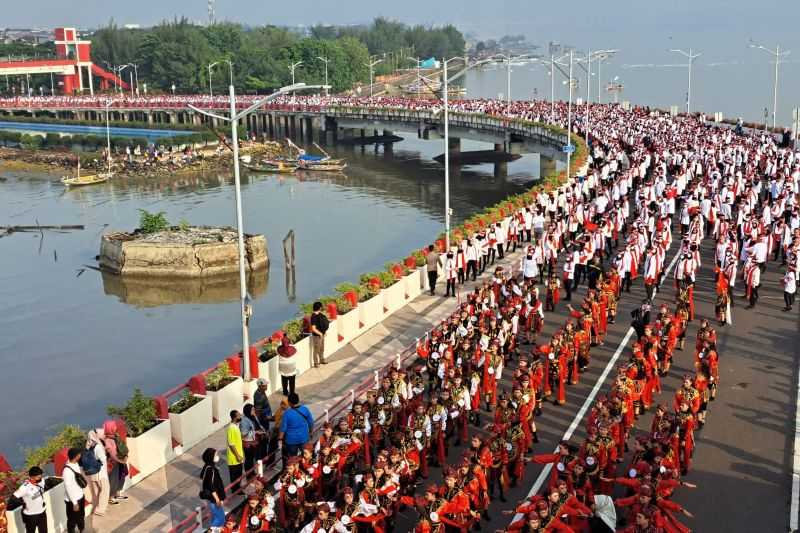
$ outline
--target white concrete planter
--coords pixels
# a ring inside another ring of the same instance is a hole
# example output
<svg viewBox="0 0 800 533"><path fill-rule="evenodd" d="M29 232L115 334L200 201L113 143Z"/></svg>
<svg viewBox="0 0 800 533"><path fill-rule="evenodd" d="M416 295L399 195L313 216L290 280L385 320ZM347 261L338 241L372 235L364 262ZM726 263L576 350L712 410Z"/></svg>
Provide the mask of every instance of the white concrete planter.
<svg viewBox="0 0 800 533"><path fill-rule="evenodd" d="M22 506L12 511L6 511L5 515L6 517L8 529L8 533L24 533L25 529L24 524L22 520Z"/></svg>
<svg viewBox="0 0 800 533"><path fill-rule="evenodd" d="M422 266L417 269L419 273L420 277L420 287L422 291L429 291L430 289L427 273L427 266Z"/></svg>
<svg viewBox="0 0 800 533"><path fill-rule="evenodd" d="M194 395L203 399L188 409L181 413L169 413L169 417L172 437L182 446L184 451L187 450L211 434L213 430L213 403L211 397Z"/></svg>
<svg viewBox="0 0 800 533"><path fill-rule="evenodd" d="M338 327L337 323L339 318L336 319L329 322L329 327L325 335L324 344L324 356L326 359L338 350L341 346L338 334Z"/></svg>
<svg viewBox="0 0 800 533"><path fill-rule="evenodd" d="M379 292L377 295L363 302L359 302L358 308L360 327L361 332L372 327L381 321L384 317L383 304L383 295Z"/></svg>
<svg viewBox="0 0 800 533"><path fill-rule="evenodd" d="M176 457L172 444L172 437L171 424L169 420L164 420L149 430L136 438L128 436L126 443L129 449L129 457L128 461L137 471L136 475L131 477L131 485L137 483L172 460Z"/></svg>
<svg viewBox="0 0 800 533"><path fill-rule="evenodd" d="M405 305L405 284L401 279L388 288L382 289L381 293L383 296L383 306L385 313L384 317L389 316Z"/></svg>
<svg viewBox="0 0 800 533"><path fill-rule="evenodd" d="M44 497L46 504L47 521L48 527L48 532L52 532L61 533L66 531L66 525L67 521L65 500L66 490L63 482L45 492Z"/></svg>
<svg viewBox="0 0 800 533"><path fill-rule="evenodd" d="M414 299L422 293L422 282L421 278L422 276L421 272L418 268L403 278L405 285L405 289L406 303Z"/></svg>
<svg viewBox="0 0 800 533"><path fill-rule="evenodd" d="M212 399L212 412L214 421L210 429L215 430L220 428L230 423L230 410L235 410L241 411L244 403L243 396L243 383L242 378L238 377L235 380L217 391L207 391L207 395Z"/></svg>
<svg viewBox="0 0 800 533"><path fill-rule="evenodd" d="M259 371L259 377L263 378L268 380L268 394L271 394L277 391L281 390L279 369L278 371L279 356L276 355L266 362L259 361L258 365Z"/></svg>
<svg viewBox="0 0 800 533"><path fill-rule="evenodd" d="M252 379L249 381L245 381L243 384L243 405L254 402L254 395L258 388L257 379Z"/></svg>
<svg viewBox="0 0 800 533"><path fill-rule="evenodd" d="M342 346L347 344L356 338L359 334L359 312L357 307L344 314L338 316L336 320L339 338L341 336L341 344Z"/></svg>
<svg viewBox="0 0 800 533"><path fill-rule="evenodd" d="M293 345L297 351L294 356L296 363L297 376L301 375L312 367L310 341L310 337L305 337Z"/></svg>

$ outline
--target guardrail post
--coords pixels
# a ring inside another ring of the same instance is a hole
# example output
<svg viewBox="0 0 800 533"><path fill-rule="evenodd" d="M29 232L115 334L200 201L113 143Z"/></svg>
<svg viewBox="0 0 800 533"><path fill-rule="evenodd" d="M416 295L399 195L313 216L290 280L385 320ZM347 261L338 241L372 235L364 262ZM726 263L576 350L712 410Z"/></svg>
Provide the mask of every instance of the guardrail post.
<svg viewBox="0 0 800 533"><path fill-rule="evenodd" d="M198 505L195 509L196 515L196 519L197 527L201 529L202 530L203 529L203 525L202 508Z"/></svg>
<svg viewBox="0 0 800 533"><path fill-rule="evenodd" d="M396 358L396 366L398 370L400 370L402 366L401 363L401 357L400 353L397 353Z"/></svg>
<svg viewBox="0 0 800 533"><path fill-rule="evenodd" d="M355 403L355 390L353 389L350 390L351 398L351 405L354 405Z"/></svg>
<svg viewBox="0 0 800 533"><path fill-rule="evenodd" d="M329 423L329 410L327 407L325 410L325 422L328 423Z"/></svg>
<svg viewBox="0 0 800 533"><path fill-rule="evenodd" d="M379 371L375 370L377 371L374 371L375 386L378 390L380 388L380 384Z"/></svg>
<svg viewBox="0 0 800 533"><path fill-rule="evenodd" d="M263 462L260 458L257 462L256 472L258 477L263 477L264 473L264 467Z"/></svg>

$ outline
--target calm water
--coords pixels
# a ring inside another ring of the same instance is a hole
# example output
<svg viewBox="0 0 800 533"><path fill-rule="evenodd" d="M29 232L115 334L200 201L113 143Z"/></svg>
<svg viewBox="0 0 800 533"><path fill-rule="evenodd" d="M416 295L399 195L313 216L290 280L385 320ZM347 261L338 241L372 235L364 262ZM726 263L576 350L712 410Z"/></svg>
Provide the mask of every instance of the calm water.
<svg viewBox="0 0 800 533"><path fill-rule="evenodd" d="M140 285L84 268L95 263L103 230L129 230L138 224L138 208L164 212L173 224L185 219L193 224L235 225L232 177L214 174L166 179L127 179L90 188L64 190L55 175L36 175L4 170L0 167L0 225L85 224L85 232L17 233L0 240L0 384L4 406L0 413L0 451L19 464L22 447L41 443L41 432L64 423L94 424L103 418L107 404L124 401L137 385L150 394L161 393L240 348L237 279L221 284L177 283ZM245 175L243 189L246 231L267 235L271 260L269 274L250 280L255 300L251 334L254 339L269 334L297 312L297 305L328 293L340 282L356 280L360 273L376 269L431 241L443 227L443 193L441 167L430 159L441 152L441 142L418 141L413 135L400 133L408 139L397 145L392 156L369 148L340 148L331 151L349 162L346 178L303 179ZM509 165L510 179L494 179L490 165L472 167L452 180L452 202L456 221L527 186L536 172L536 156L526 156ZM281 240L293 228L297 237L296 302L287 295ZM484 145L464 141L463 149L486 149Z"/></svg>

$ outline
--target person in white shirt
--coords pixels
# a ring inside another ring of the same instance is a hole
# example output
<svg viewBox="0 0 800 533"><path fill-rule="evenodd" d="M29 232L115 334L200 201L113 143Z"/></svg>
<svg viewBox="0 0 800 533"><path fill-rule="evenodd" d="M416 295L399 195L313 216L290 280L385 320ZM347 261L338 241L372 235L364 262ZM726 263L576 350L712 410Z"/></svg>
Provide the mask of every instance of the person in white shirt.
<svg viewBox="0 0 800 533"><path fill-rule="evenodd" d="M521 265L521 270L526 281L534 280L539 274L539 268L531 246L529 246L526 255L522 258Z"/></svg>
<svg viewBox="0 0 800 533"><path fill-rule="evenodd" d="M785 306L783 311L792 311L795 298L797 278L796 272L791 267L787 270L783 280Z"/></svg>
<svg viewBox="0 0 800 533"><path fill-rule="evenodd" d="M88 491L90 498L89 502L92 506L93 515L104 516L110 497L110 484L107 465L107 457L103 441L105 435L102 427L88 432L85 454L81 454L81 465L88 482L89 482ZM100 468L95 474L98 464ZM90 464L94 462L94 467Z"/></svg>
<svg viewBox="0 0 800 533"><path fill-rule="evenodd" d="M81 456L81 448L70 448L67 453L68 461L65 466L62 474L64 482L65 492L64 500L66 509L67 523L66 529L67 533L82 532L85 528L85 499L83 489L87 484L82 472L81 468L78 464Z"/></svg>
<svg viewBox="0 0 800 533"><path fill-rule="evenodd" d="M28 479L12 494L16 497L22 499L24 506L22 513L22 519L25 526L26 533L47 533L47 520L44 496L45 488L42 469L37 466L32 466L28 472Z"/></svg>
<svg viewBox="0 0 800 533"><path fill-rule="evenodd" d="M445 263L446 289L445 297L451 296L456 297L456 279L458 275L458 271L452 249L447 254Z"/></svg>

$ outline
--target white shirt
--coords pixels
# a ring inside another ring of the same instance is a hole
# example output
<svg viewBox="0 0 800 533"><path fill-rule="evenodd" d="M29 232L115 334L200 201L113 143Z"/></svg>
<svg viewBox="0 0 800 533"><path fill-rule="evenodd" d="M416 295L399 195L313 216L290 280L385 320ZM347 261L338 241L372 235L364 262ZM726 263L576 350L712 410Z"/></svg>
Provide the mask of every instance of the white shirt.
<svg viewBox="0 0 800 533"><path fill-rule="evenodd" d="M77 483L76 478L76 474L82 474L82 469L78 464L68 462L65 466L62 474L65 487L65 496L64 501L73 504L78 503L84 496L83 490Z"/></svg>
<svg viewBox="0 0 800 533"><path fill-rule="evenodd" d="M44 489L44 480L37 484L32 484L30 480L26 480L19 489L14 492L14 496L23 500L24 504L23 514L28 515L38 515L45 512Z"/></svg>

